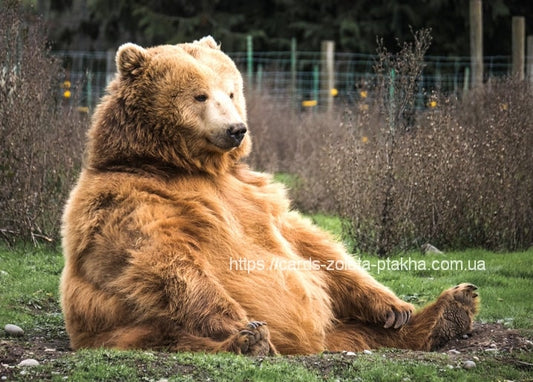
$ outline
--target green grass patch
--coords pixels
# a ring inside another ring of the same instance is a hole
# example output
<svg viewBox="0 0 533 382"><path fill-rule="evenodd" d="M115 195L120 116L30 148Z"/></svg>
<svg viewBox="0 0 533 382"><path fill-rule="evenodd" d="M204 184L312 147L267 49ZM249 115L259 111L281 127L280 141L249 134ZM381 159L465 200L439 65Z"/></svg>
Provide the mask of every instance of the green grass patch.
<svg viewBox="0 0 533 382"><path fill-rule="evenodd" d="M533 329L533 300L530 295L533 290L533 251L500 254L475 250L427 256L418 253L413 253L400 256L394 256L388 259L379 259L375 257L362 256L361 261L377 279L392 289L401 297L419 306L424 305L437 297L441 291L463 282L469 282L478 286L482 304L478 319L482 321L500 321L509 327Z"/></svg>
<svg viewBox="0 0 533 382"><path fill-rule="evenodd" d="M446 354L412 352L382 349L371 354L358 354L352 357L335 354L322 354L304 357L278 357L252 358L230 354L166 353L143 351L86 350L73 353L63 352L45 360L39 358L44 348L62 342L66 347L67 341L59 305L58 285L63 263L62 255L56 250L28 247L14 250L0 247L0 328L9 323L18 324L27 333L22 339L11 339L0 333L0 363L12 365L5 369L0 368L0 376L7 375L9 380L46 380L99 381L123 380L140 381L167 379L171 381L306 381L335 380L426 381L526 380L531 376L532 352L520 352L512 354L478 354L481 359L474 370L466 370L461 367L463 359L455 359ZM500 254L476 250L439 255L405 254L386 259L363 255L359 259L363 267L404 299L421 306L436 298L441 291L461 282L471 282L479 286L483 306L477 320L492 322L499 321L510 327L522 329L530 335L533 325L531 292L533 288L533 251ZM312 215L314 221L339 236L342 226L338 219L323 215ZM41 361L41 366L29 369L20 369L16 365L22 358L34 357ZM11 351L12 346L23 350ZM13 354L20 357L13 362Z"/></svg>
<svg viewBox="0 0 533 382"><path fill-rule="evenodd" d="M299 187L300 185L300 178L294 174L279 172L274 174L274 181L284 184L287 188L291 189L295 189Z"/></svg>
<svg viewBox="0 0 533 382"><path fill-rule="evenodd" d="M43 329L47 330L63 326L62 317L60 311L58 286L63 264L63 258L57 250L36 248L28 246L10 250L0 246L0 324L15 323L20 326L30 328L35 331Z"/></svg>

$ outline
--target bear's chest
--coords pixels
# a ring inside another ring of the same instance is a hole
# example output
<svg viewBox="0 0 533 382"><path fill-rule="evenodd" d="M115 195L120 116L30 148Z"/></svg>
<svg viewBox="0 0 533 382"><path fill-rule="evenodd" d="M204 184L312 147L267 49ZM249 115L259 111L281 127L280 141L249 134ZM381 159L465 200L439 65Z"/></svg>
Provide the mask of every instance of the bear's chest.
<svg viewBox="0 0 533 382"><path fill-rule="evenodd" d="M284 235L280 224L286 211L286 200L281 200L278 205L275 195L265 192L250 195L248 191L240 194L233 192L231 200L225 194L219 195L223 199L224 213L219 217L226 226L232 228L226 232L224 239L213 237L214 245L221 249L210 261L213 271L223 287L254 319L264 320L275 325L290 320L296 322L314 336L321 337L331 321L331 306L323 271L318 262L302 253Z"/></svg>

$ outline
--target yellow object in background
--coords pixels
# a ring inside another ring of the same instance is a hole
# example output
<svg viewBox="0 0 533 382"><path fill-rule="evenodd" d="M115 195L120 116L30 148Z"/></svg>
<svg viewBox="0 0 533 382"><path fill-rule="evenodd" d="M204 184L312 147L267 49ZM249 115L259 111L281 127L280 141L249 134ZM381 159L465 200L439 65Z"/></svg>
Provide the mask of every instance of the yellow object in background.
<svg viewBox="0 0 533 382"><path fill-rule="evenodd" d="M306 100L302 101L302 106L305 107L313 107L317 105L317 101L315 100Z"/></svg>

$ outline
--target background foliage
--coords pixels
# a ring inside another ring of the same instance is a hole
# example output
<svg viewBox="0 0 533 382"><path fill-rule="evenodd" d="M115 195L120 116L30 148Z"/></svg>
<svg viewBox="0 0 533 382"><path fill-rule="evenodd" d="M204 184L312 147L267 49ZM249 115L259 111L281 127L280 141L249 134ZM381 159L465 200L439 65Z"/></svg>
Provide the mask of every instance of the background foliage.
<svg viewBox="0 0 533 382"><path fill-rule="evenodd" d="M468 0L423 0L419 1L395 0L341 0L335 1L313 0L268 0L259 2L238 0L218 0L210 1L172 0L31 0L35 8L50 25L50 36L56 49L95 50L115 49L123 42L131 41L147 45L189 41L210 33L220 41L226 51L245 51L245 35L250 34L254 37L254 49L262 51L289 50L291 37L297 39L300 50L319 50L321 40L335 40L337 51L364 53L374 53L376 49L376 36L382 36L388 46L397 39L404 40L410 35L410 26L415 29L432 28L435 42L429 55L469 55ZM492 0L483 2L485 55L510 55L511 16L526 16L527 33L532 35L533 2L520 0Z"/></svg>

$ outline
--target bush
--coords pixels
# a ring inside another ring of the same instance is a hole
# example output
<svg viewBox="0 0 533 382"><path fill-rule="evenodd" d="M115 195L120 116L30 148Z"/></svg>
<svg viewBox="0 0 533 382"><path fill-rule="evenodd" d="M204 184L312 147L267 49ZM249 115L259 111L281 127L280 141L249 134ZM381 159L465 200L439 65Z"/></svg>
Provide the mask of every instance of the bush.
<svg viewBox="0 0 533 382"><path fill-rule="evenodd" d="M0 234L8 243L16 239L37 241L42 239L56 243L59 236L60 220L63 205L80 167L84 131L87 120L68 104L64 104L60 92L61 79L65 77L59 62L52 58L46 45L44 28L41 22L23 9L18 1L5 1L0 4L0 131L1 150L0 163Z"/></svg>
<svg viewBox="0 0 533 382"><path fill-rule="evenodd" d="M531 84L511 78L493 79L479 89L473 90L460 99L440 94L430 94L431 107L414 112L415 83L423 65L423 53L428 45L429 33L423 31L415 34L415 43L402 45L398 54L393 55L382 49L376 67L377 81L369 91L370 97L362 98L357 104L338 108L336 113L301 115L254 96L250 110L250 124L256 137L252 165L269 163L268 171L287 171L299 176L298 187L292 193L296 206L306 211L335 213L342 216L355 251L385 255L418 247L428 242L446 249L460 249L478 247L494 250L523 250L533 245L533 93ZM394 93L390 92L390 68L395 68Z"/></svg>

